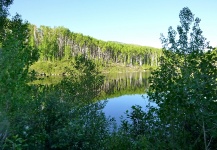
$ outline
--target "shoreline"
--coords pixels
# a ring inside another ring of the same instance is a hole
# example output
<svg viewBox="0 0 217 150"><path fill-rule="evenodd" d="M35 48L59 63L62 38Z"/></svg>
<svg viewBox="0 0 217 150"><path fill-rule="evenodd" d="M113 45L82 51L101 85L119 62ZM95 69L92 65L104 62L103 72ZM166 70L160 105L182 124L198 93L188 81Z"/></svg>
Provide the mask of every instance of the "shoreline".
<svg viewBox="0 0 217 150"><path fill-rule="evenodd" d="M30 67L30 72L33 70L37 77L38 76L48 77L51 76L67 76L67 68L69 69L73 69L69 62L61 62L63 61L57 62L47 62L39 61L35 63ZM151 71L157 68L156 66L127 66L124 64L109 64L107 67L99 66L98 67L99 72L103 74L114 73L120 73L139 72L144 72Z"/></svg>

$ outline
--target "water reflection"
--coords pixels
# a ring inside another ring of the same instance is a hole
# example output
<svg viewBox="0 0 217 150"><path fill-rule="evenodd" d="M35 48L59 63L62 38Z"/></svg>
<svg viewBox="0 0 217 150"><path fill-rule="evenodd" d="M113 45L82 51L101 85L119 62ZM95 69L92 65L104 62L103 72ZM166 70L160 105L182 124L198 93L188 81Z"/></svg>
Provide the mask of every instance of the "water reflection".
<svg viewBox="0 0 217 150"><path fill-rule="evenodd" d="M116 97L124 95L137 94L144 94L146 89L148 88L148 77L150 76L150 72L133 72L129 73L120 73L106 74L105 76L105 80L104 84L101 89L102 91L100 97L100 99L103 99Z"/></svg>
<svg viewBox="0 0 217 150"><path fill-rule="evenodd" d="M122 74L124 73L114 74L108 74L106 77L105 82L102 88L101 99L102 100L107 102L106 106L104 107L103 111L107 117L111 117L115 118L116 121L118 126L119 126L121 122L120 117L123 116L123 118L126 118L125 112L128 110L130 111L132 106L135 105L140 105L144 111L148 111L148 107L147 109L146 106L149 103L147 95L146 96L145 91L148 87L148 77L150 76L150 72L131 72L133 73L128 73ZM153 105L155 104L150 104Z"/></svg>
<svg viewBox="0 0 217 150"><path fill-rule="evenodd" d="M96 101L107 101L107 104L103 110L104 111L106 116L110 116L115 118L116 119L118 124L120 124L120 116L125 116L124 113L126 110L130 110L132 105L140 105L146 112L146 106L148 103L148 99L146 93L145 95L145 90L147 89L149 84L148 81L148 77L150 76L150 72L130 72L126 73L113 73L103 74L105 75L105 79L104 83L99 91L101 91L95 100ZM46 85L55 84L59 83L62 79L62 77L58 77L54 76L53 77L43 78L43 77L38 80L35 81L34 84L44 84Z"/></svg>
<svg viewBox="0 0 217 150"><path fill-rule="evenodd" d="M146 72L137 72L117 73L112 73L102 74L105 76L105 80L103 85L101 87L99 95L97 98L99 100L116 97L123 95L138 94L144 94L146 89L148 88L148 77L150 76L150 72L148 71ZM60 82L63 78L62 76L52 76L48 77L38 77L38 79L32 82L32 84L36 84L49 85L54 84L54 85Z"/></svg>

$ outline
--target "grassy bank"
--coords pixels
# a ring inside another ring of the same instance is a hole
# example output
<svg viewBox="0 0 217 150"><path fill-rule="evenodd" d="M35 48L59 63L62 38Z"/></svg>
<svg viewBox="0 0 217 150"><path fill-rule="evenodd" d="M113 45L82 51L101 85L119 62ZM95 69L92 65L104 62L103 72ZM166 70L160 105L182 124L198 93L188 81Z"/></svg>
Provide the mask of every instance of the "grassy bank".
<svg viewBox="0 0 217 150"><path fill-rule="evenodd" d="M54 62L48 61L39 61L33 64L30 68L30 70L34 70L36 71L38 75L49 76L57 76L64 75L65 73L65 69L67 68L72 69L72 64L71 66L72 61L68 60L64 60L60 61L56 61ZM123 64L119 63L111 63L105 66L99 65L98 66L98 67L102 73L106 73L127 72L137 72L141 71L152 70L156 68L157 67L145 66L127 66Z"/></svg>

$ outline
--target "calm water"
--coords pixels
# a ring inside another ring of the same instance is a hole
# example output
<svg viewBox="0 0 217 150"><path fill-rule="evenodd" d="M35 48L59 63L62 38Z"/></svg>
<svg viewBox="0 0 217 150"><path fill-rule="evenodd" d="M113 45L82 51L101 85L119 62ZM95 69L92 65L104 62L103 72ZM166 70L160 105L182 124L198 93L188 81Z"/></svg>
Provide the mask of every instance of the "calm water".
<svg viewBox="0 0 217 150"><path fill-rule="evenodd" d="M107 101L107 103L103 111L107 117L109 116L115 118L116 121L119 126L120 122L120 118L121 116L126 117L126 113L125 115L126 110L127 110L131 111L131 107L134 105L140 105L144 111L147 111L146 105L148 105L148 99L145 91L148 87L148 77L150 76L150 72L136 72L132 73L124 73L126 74L121 73L107 76L105 82L103 91L104 95L103 101ZM150 105L154 105L153 103Z"/></svg>
<svg viewBox="0 0 217 150"><path fill-rule="evenodd" d="M134 94L132 95L125 95L113 98L107 99L107 103L103 110L103 111L107 117L111 117L115 118L116 121L119 126L120 124L120 118L121 116L125 118L126 118L126 113L125 115L126 110L131 111L131 107L134 105L140 105L142 108L142 110L147 111L146 105L148 105L148 99L146 94L140 95L142 94Z"/></svg>
<svg viewBox="0 0 217 150"><path fill-rule="evenodd" d="M102 91L100 95L97 99L101 101L107 101L107 103L104 109L102 110L104 111L106 116L110 116L115 118L116 119L118 124L120 123L120 117L123 116L123 117L127 115L125 115L126 110L130 111L132 106L135 105L141 105L143 110L147 110L145 106L148 104L148 99L145 91L148 87L149 83L148 82L148 77L150 76L150 72L129 72L127 73L113 73L105 74L105 81L102 87L101 86L101 91ZM60 77L51 77L47 78L42 79L44 80L39 80L34 83L37 84L39 83L42 84L54 84L59 82L62 78Z"/></svg>

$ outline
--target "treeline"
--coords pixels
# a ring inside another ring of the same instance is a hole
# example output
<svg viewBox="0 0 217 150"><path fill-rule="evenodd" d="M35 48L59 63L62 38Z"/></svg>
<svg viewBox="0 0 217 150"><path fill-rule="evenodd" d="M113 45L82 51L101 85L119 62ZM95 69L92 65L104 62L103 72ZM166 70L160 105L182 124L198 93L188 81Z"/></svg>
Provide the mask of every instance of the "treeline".
<svg viewBox="0 0 217 150"><path fill-rule="evenodd" d="M116 63L121 63L127 65L139 65L156 66L159 64L158 59L162 53L161 49L151 47L120 43L116 42L107 42L100 40L94 38L89 36L86 36L80 33L76 33L72 32L68 29L63 27L56 27L52 28L47 26L40 26L39 28L34 25L29 25L30 32L29 43L30 45L35 47L39 49L40 53L40 61L53 61L65 59L69 59L79 54L83 54L87 57L95 60L105 65L111 62Z"/></svg>

